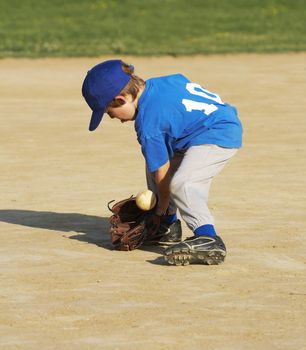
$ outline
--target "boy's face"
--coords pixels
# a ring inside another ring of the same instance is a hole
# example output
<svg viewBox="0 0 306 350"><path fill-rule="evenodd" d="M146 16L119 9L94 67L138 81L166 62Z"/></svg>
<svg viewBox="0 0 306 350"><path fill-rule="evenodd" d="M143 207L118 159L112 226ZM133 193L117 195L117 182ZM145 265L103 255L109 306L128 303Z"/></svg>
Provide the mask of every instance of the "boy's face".
<svg viewBox="0 0 306 350"><path fill-rule="evenodd" d="M106 111L107 114L113 119L115 118L120 120L123 123L129 121L135 120L137 110L135 101L132 101L132 97L130 96L117 96L116 99L121 100L122 105L118 107L108 107Z"/></svg>

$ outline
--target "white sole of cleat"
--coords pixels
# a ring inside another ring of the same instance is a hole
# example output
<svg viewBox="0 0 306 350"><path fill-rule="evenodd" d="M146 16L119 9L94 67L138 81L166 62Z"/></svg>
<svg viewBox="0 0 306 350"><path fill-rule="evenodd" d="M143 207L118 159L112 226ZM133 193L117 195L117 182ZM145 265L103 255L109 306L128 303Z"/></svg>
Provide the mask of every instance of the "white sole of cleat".
<svg viewBox="0 0 306 350"><path fill-rule="evenodd" d="M173 249L172 251L164 255L164 259L171 265L181 266L185 266L191 264L199 264L216 265L221 264L224 260L227 252L220 250L214 250L199 252L189 252L188 249L183 249L179 250Z"/></svg>

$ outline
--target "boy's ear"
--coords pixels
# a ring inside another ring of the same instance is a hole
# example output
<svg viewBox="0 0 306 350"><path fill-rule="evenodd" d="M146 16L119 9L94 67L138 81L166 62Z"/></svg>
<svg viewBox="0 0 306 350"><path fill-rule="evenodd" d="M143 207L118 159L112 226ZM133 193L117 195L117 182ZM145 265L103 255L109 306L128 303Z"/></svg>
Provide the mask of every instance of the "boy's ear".
<svg viewBox="0 0 306 350"><path fill-rule="evenodd" d="M116 99L121 105L125 104L127 100L125 96L121 95L119 95L115 97L115 101Z"/></svg>

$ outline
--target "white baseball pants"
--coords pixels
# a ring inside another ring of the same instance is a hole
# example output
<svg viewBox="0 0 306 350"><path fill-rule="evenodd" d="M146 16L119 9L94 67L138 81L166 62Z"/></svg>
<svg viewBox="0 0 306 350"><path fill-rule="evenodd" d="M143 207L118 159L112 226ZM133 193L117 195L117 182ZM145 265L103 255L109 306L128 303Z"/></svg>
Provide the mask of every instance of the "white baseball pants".
<svg viewBox="0 0 306 350"><path fill-rule="evenodd" d="M200 145L191 147L185 151L177 152L171 160L171 172L172 176L170 184L170 204L168 210L168 214L174 214L178 209L182 218L186 223L189 228L193 231L199 227L207 224L214 225L214 219L208 207L208 200L211 183L213 179L223 168L229 159L233 157L238 149L228 148L223 148L216 145ZM157 194L154 174L146 171L148 188Z"/></svg>

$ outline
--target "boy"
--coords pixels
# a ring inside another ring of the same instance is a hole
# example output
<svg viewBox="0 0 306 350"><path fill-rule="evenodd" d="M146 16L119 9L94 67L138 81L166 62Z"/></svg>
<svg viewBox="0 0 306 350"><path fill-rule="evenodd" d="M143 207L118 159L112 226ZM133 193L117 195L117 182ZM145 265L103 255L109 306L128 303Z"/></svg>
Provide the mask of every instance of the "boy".
<svg viewBox="0 0 306 350"><path fill-rule="evenodd" d="M190 263L220 264L226 256L226 249L222 240L217 234L214 227L214 220L208 208L208 194L213 177L220 172L226 163L242 145L242 128L235 108L223 102L219 96L190 81L180 74L144 80L134 74L134 67L119 60L110 60L98 64L87 73L82 88L83 96L93 112L89 127L90 132L95 130L101 121L104 113L123 122L135 121L135 129L146 163L148 188L158 195L158 203L155 213L149 220L148 227L151 227L151 241L171 245L163 252L167 263L178 265L186 265ZM182 233L180 223L176 216L177 207L182 218L194 235L181 242Z"/></svg>

